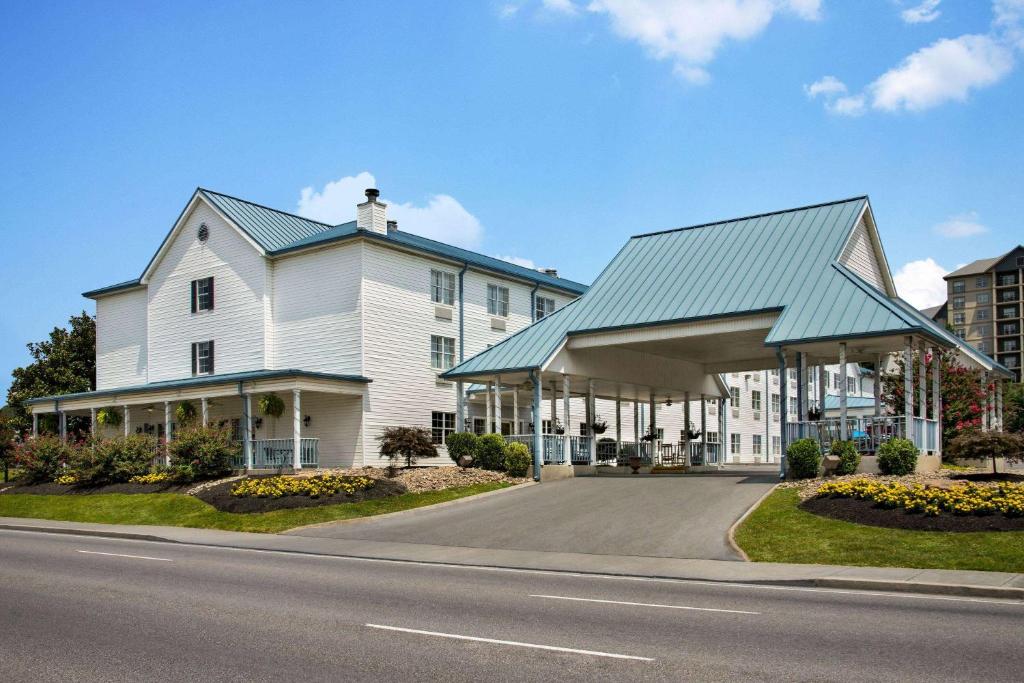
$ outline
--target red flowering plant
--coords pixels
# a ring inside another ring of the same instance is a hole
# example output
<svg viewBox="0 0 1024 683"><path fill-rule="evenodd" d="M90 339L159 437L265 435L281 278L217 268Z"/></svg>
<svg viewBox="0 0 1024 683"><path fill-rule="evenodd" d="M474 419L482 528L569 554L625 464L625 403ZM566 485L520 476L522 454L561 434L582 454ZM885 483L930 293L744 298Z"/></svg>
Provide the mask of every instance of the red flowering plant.
<svg viewBox="0 0 1024 683"><path fill-rule="evenodd" d="M961 365L957 359L955 351L949 350L925 357L927 418L934 419L931 402L932 390L932 364L940 362L940 393L942 401L942 438L945 454L945 445L961 434L979 431L981 427L988 389L992 386L986 384L980 370L968 369ZM895 371L882 375L882 400L890 412L899 415L904 413L904 378L905 362L901 353L897 358ZM915 384L912 398L915 415L922 415L918 383L921 353L914 353L912 370Z"/></svg>

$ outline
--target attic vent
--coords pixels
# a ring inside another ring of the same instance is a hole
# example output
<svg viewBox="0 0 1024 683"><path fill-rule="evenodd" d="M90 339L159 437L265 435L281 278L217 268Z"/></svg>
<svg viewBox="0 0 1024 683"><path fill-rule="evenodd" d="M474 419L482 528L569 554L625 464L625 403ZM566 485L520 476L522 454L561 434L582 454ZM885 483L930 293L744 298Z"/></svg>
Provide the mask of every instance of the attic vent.
<svg viewBox="0 0 1024 683"><path fill-rule="evenodd" d="M200 242L206 242L209 236L209 227L204 223L199 227L197 236Z"/></svg>

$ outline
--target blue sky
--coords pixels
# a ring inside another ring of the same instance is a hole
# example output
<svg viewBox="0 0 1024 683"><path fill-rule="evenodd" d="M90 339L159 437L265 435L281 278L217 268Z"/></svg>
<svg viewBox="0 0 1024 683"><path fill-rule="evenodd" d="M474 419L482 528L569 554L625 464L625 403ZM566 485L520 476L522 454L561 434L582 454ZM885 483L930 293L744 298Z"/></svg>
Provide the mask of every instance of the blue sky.
<svg viewBox="0 0 1024 683"><path fill-rule="evenodd" d="M486 253L556 267L567 277L589 282L631 234L869 193L889 258L905 296L921 305L934 296L942 270L1024 243L1024 137L1023 0L868 0L486 1L457 3L313 2L5 3L0 11L0 146L2 310L0 321L0 391L6 391L10 369L28 361L24 345L91 304L79 292L137 276L193 191L199 185L310 216L347 220L366 181L372 177L404 228L477 248Z"/></svg>

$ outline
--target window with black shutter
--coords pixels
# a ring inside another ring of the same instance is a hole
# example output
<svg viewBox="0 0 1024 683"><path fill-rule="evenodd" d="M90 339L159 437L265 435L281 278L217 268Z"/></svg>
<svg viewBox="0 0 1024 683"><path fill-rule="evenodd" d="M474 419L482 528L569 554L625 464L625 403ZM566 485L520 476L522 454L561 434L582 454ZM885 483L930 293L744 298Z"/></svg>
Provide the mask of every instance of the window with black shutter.
<svg viewBox="0 0 1024 683"><path fill-rule="evenodd" d="M191 311L195 313L200 311L213 310L214 306L214 277L209 277L191 281Z"/></svg>
<svg viewBox="0 0 1024 683"><path fill-rule="evenodd" d="M191 350L192 376L214 374L214 340L192 343Z"/></svg>

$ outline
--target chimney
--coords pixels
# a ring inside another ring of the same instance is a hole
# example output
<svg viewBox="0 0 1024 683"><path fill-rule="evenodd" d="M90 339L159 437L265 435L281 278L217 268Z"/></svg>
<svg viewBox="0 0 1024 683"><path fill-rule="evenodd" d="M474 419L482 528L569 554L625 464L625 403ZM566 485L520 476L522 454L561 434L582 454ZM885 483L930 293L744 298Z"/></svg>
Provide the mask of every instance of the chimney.
<svg viewBox="0 0 1024 683"><path fill-rule="evenodd" d="M541 270L545 274L552 277L558 277L558 273L557 269L553 268L545 268Z"/></svg>
<svg viewBox="0 0 1024 683"><path fill-rule="evenodd" d="M369 188L365 190L367 200L357 205L357 228L383 234L387 234L386 204L379 202L379 189Z"/></svg>

